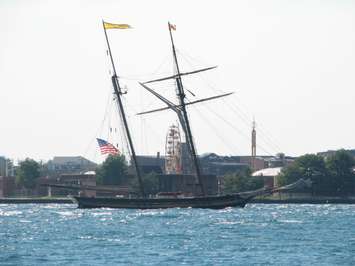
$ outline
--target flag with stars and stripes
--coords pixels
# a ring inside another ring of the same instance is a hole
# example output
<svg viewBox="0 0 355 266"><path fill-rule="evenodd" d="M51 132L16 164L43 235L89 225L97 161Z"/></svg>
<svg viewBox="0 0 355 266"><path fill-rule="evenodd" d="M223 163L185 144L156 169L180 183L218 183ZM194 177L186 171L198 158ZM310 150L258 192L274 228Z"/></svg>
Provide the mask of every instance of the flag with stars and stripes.
<svg viewBox="0 0 355 266"><path fill-rule="evenodd" d="M112 144L102 139L97 138L97 141L102 155L103 154L109 154L116 155L120 153L118 149Z"/></svg>

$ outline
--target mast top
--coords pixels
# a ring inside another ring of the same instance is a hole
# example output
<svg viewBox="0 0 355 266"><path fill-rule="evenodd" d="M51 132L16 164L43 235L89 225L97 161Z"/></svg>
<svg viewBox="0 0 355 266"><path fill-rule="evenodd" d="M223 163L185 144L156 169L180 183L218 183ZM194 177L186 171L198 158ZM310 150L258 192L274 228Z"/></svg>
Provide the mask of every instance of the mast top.
<svg viewBox="0 0 355 266"><path fill-rule="evenodd" d="M172 30L176 31L176 25L174 24L170 24L172 23L168 22L168 26L170 31Z"/></svg>

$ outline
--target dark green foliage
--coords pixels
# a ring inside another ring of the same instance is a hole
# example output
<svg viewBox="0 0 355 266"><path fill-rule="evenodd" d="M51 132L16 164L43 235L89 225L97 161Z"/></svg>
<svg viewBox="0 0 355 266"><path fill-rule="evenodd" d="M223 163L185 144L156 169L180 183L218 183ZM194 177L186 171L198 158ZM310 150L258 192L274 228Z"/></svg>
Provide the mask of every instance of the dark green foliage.
<svg viewBox="0 0 355 266"><path fill-rule="evenodd" d="M39 168L40 176L44 177L45 176L49 176L50 174L50 170L49 172L48 167L47 163L46 163L41 160L38 164L39 164Z"/></svg>
<svg viewBox="0 0 355 266"><path fill-rule="evenodd" d="M109 155L104 162L100 165L96 171L96 179L98 184L103 185L125 185L128 183L128 179L129 177L127 172L128 168L127 163L124 156L122 155Z"/></svg>
<svg viewBox="0 0 355 266"><path fill-rule="evenodd" d="M339 150L333 155L326 159L326 165L328 169L331 182L333 189L337 194L341 194L346 195L354 192L355 182L355 176L353 170L355 165L355 161L353 157L349 153L344 150Z"/></svg>
<svg viewBox="0 0 355 266"><path fill-rule="evenodd" d="M32 189L34 188L36 184L36 180L40 175L40 167L38 163L32 159L27 158L19 163L19 167L16 174L16 184L24 187L28 189Z"/></svg>
<svg viewBox="0 0 355 266"><path fill-rule="evenodd" d="M307 154L297 158L293 164L282 169L281 173L278 177L278 181L280 185L286 185L294 182L301 178L305 179L309 178L313 181L312 189L312 193L316 195L343 195L351 193L354 190L355 180L354 174L352 170L355 164L354 159L350 154L343 150L339 150L332 156L326 159L320 156L312 154Z"/></svg>
<svg viewBox="0 0 355 266"><path fill-rule="evenodd" d="M300 178L307 179L311 179L313 183L313 193L317 194L321 194L329 189L329 178L327 172L328 172L324 161L323 157L317 155L311 154L306 154L296 159L294 163L290 166L283 168L278 178L279 185L286 185L295 182ZM300 191L305 191L301 189Z"/></svg>
<svg viewBox="0 0 355 266"><path fill-rule="evenodd" d="M301 178L302 174L300 169L294 164L291 165L282 169L280 175L276 178L278 178L278 184L282 186L285 185L295 182L299 179Z"/></svg>
<svg viewBox="0 0 355 266"><path fill-rule="evenodd" d="M322 176L326 175L327 171L325 165L325 161L324 163L323 157L317 155L311 154L306 154L296 159L295 164L299 169L300 170L303 177Z"/></svg>
<svg viewBox="0 0 355 266"><path fill-rule="evenodd" d="M248 191L258 189L263 187L264 185L262 178L258 177L255 177L251 176L251 173L249 169L248 170L236 173L231 174L227 174L223 179L224 179L224 193L227 194L238 192Z"/></svg>

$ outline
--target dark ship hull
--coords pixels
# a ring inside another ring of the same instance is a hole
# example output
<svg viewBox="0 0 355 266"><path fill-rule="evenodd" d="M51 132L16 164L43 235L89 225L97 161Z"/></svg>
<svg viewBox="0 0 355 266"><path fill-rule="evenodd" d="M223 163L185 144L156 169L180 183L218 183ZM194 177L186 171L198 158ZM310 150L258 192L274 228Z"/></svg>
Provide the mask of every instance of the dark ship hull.
<svg viewBox="0 0 355 266"><path fill-rule="evenodd" d="M172 208L199 208L222 209L228 207L238 207L243 208L252 197L248 197L244 198L236 193L232 195L199 197L183 198L145 198L147 199L139 198L124 198L102 197L85 197L75 196L73 197L74 201L78 203L78 208L116 208L139 209L149 209Z"/></svg>
<svg viewBox="0 0 355 266"><path fill-rule="evenodd" d="M229 195L215 196L192 197L172 198L132 198L98 197L89 197L73 196L72 199L77 203L79 208L116 208L139 209L182 208L198 208L221 209L228 207L235 207L244 208L249 201L258 196L264 196L279 192L284 192L291 191L298 188L311 187L311 181L309 180L299 179L299 180L291 184L284 186L271 188L265 187L257 190L237 193Z"/></svg>

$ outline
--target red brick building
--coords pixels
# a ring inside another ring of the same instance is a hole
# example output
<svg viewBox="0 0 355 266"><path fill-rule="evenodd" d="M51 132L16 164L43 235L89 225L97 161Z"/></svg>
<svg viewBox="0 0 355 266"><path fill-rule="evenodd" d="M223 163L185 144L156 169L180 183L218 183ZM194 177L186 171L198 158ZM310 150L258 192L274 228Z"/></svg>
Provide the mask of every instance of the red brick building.
<svg viewBox="0 0 355 266"><path fill-rule="evenodd" d="M4 197L8 197L12 196L15 191L15 177L10 177L0 176L0 198Z"/></svg>

